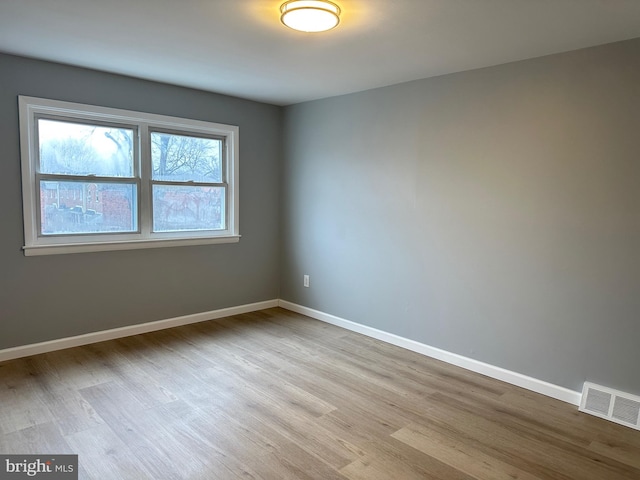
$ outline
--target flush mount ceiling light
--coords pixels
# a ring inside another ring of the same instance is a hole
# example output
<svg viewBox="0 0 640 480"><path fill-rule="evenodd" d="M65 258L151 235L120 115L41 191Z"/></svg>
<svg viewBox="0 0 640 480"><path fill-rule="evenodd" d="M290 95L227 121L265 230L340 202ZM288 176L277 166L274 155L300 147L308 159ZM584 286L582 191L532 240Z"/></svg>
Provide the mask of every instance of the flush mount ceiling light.
<svg viewBox="0 0 640 480"><path fill-rule="evenodd" d="M340 20L339 16L341 12L340 8L335 4L329 1L321 0L290 0L281 5L281 20L283 24L290 28L305 32L320 32L329 30L336 27Z"/></svg>

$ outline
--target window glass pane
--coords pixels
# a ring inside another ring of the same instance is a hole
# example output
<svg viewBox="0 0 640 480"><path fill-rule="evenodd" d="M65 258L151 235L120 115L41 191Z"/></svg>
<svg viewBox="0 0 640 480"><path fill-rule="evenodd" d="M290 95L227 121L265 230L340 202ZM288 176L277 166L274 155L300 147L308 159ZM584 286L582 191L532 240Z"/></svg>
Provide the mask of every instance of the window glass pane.
<svg viewBox="0 0 640 480"><path fill-rule="evenodd" d="M194 230L220 230L225 228L225 187L220 187L153 185L153 231L162 232Z"/></svg>
<svg viewBox="0 0 640 480"><path fill-rule="evenodd" d="M153 179L168 181L190 181L218 183L222 183L222 153L223 141L218 139L205 138L157 132L151 132L152 165L153 169Z"/></svg>
<svg viewBox="0 0 640 480"><path fill-rule="evenodd" d="M41 235L68 234L119 233L137 231L137 185L104 183L49 181L40 181Z"/></svg>
<svg viewBox="0 0 640 480"><path fill-rule="evenodd" d="M40 172L51 174L90 175L122 177L130 177L134 175L133 145L134 131L129 129L90 125L43 119L38 119L38 131L40 158Z"/></svg>

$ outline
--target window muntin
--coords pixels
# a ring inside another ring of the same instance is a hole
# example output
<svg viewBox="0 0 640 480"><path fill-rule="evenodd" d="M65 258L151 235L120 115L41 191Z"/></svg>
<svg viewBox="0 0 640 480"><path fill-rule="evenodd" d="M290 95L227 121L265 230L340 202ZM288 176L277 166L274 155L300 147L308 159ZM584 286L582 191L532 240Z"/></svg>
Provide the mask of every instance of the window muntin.
<svg viewBox="0 0 640 480"><path fill-rule="evenodd" d="M238 241L238 127L207 122L27 97L19 97L23 180L23 206L25 221L25 254L30 255L231 242Z"/></svg>

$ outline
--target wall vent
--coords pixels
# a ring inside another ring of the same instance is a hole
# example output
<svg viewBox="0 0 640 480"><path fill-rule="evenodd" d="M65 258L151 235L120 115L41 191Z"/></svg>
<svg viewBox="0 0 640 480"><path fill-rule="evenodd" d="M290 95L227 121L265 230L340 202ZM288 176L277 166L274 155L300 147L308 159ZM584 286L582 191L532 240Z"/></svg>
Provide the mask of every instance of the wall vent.
<svg viewBox="0 0 640 480"><path fill-rule="evenodd" d="M611 421L616 423L640 430L640 397L587 382L584 382L583 391L579 410Z"/></svg>

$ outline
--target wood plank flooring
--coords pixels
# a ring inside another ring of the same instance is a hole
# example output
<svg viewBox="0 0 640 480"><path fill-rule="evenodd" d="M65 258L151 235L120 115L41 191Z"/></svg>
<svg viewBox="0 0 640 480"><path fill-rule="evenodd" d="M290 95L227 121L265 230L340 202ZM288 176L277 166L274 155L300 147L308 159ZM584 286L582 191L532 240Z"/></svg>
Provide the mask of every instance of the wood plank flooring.
<svg viewBox="0 0 640 480"><path fill-rule="evenodd" d="M0 453L79 454L80 479L142 479L387 480L491 480L514 479L595 480L640 479L640 432L577 412L577 408L279 308L0 363Z"/></svg>

